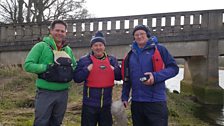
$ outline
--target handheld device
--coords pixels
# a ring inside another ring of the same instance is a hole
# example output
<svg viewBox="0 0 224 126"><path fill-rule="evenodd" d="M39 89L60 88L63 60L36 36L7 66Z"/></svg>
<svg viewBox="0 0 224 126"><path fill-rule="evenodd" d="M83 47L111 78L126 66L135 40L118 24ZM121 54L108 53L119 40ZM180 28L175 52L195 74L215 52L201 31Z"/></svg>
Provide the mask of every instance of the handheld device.
<svg viewBox="0 0 224 126"><path fill-rule="evenodd" d="M144 82L148 80L150 77L149 75L145 75L145 76L140 78L140 81Z"/></svg>

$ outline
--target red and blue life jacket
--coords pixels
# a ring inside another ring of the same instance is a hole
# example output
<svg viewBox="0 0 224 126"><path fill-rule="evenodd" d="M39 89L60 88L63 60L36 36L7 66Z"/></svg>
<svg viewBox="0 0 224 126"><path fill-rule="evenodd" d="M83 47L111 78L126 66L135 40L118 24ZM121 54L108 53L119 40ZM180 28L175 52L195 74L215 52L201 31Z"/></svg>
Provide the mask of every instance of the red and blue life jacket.
<svg viewBox="0 0 224 126"><path fill-rule="evenodd" d="M153 71L156 72L157 72L165 68L165 66L163 60L157 47L157 45L155 45L155 49L154 53L152 57L153 67ZM123 60L122 61L121 68L122 80L124 81L128 81L129 77L129 58L132 51L130 50Z"/></svg>
<svg viewBox="0 0 224 126"><path fill-rule="evenodd" d="M92 59L93 66L92 70L91 70L87 79L87 86L90 87L101 88L112 87L114 85L114 81L115 77L114 76L114 72L112 68L111 67L110 62L108 57L107 57L103 60L98 59L91 55L90 54L91 61Z"/></svg>

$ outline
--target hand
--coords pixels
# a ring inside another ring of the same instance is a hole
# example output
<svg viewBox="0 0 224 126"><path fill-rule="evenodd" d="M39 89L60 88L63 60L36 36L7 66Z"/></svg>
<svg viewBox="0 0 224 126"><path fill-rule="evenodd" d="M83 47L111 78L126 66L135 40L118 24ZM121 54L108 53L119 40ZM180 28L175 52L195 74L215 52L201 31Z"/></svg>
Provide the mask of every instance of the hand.
<svg viewBox="0 0 224 126"><path fill-rule="evenodd" d="M144 73L144 75L148 75L149 77L149 79L144 82L142 82L146 85L153 85L154 83L154 77L152 73L151 72L148 72Z"/></svg>
<svg viewBox="0 0 224 126"><path fill-rule="evenodd" d="M114 68L111 64L110 66L113 71L114 69Z"/></svg>
<svg viewBox="0 0 224 126"><path fill-rule="evenodd" d="M123 104L126 109L128 105L128 101L123 101Z"/></svg>
<svg viewBox="0 0 224 126"><path fill-rule="evenodd" d="M93 64L91 64L86 68L90 71L92 70Z"/></svg>
<svg viewBox="0 0 224 126"><path fill-rule="evenodd" d="M54 63L52 64L48 64L47 66L47 70L53 69L56 65Z"/></svg>

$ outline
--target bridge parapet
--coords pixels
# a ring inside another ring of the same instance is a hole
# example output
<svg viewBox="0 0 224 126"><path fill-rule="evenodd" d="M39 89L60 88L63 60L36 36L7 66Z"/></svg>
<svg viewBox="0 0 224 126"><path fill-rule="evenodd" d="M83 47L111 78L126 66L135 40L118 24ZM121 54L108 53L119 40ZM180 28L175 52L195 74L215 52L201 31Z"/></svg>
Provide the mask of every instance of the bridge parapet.
<svg viewBox="0 0 224 126"><path fill-rule="evenodd" d="M85 42L89 43L89 41L94 32L98 30L102 30L106 34L110 41L110 36L113 37L117 35L123 35L128 34L129 36L132 31L134 26L138 24L144 24L150 26L151 30L154 35L159 35L161 42L169 41L169 42L182 40L185 39L186 41L191 39L195 40L196 39L200 40L209 38L207 37L212 35L217 36L217 33L224 30L224 24L223 26L224 18L223 19L224 12L224 8L219 10L213 10L193 11L185 12L163 13L142 15L122 16L118 17L96 18L85 19L75 20L65 20L68 24L68 34L67 38L72 42L76 43L81 41L85 43L81 46L86 46ZM48 34L48 27L51 22L43 22L38 24L36 23L7 24L0 24L0 45L1 51L8 50L5 49L7 44L2 44L7 42L10 47L13 44L21 44L27 41L28 44L31 41L37 41L37 39L42 37ZM218 34L220 37L224 38L223 34ZM108 44L117 44L112 41ZM75 46L80 46L80 44L72 44ZM119 43L124 42L122 39ZM15 50L19 50L19 48L15 48Z"/></svg>

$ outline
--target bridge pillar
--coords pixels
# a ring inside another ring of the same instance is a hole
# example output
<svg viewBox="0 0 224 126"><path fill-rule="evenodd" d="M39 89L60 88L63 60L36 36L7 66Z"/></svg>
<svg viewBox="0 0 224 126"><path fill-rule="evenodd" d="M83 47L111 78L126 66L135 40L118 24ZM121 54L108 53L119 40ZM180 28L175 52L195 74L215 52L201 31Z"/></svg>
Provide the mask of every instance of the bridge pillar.
<svg viewBox="0 0 224 126"><path fill-rule="evenodd" d="M219 55L218 40L213 38L216 38L212 36L211 35L211 39L208 40L208 53L207 60L208 64L207 65L208 73L207 84L205 88L204 99L205 102L210 103L215 103L224 104L224 91L219 85Z"/></svg>
<svg viewBox="0 0 224 126"><path fill-rule="evenodd" d="M180 85L181 90L180 88L181 92L182 92L190 94L193 94L193 90L192 85L193 87L192 80L192 79L188 64L189 60L189 56L188 58L185 58L184 69L183 81L182 79L181 82L181 87Z"/></svg>
<svg viewBox="0 0 224 126"><path fill-rule="evenodd" d="M183 93L192 94L196 96L199 101L200 102L206 104L223 104L223 98L224 90L219 86L218 69L218 56L215 55L214 49L213 47L212 51L210 46L208 57L201 56L197 56L184 59L186 60L184 67L184 78L181 82L181 92ZM211 43L213 42L208 42Z"/></svg>

